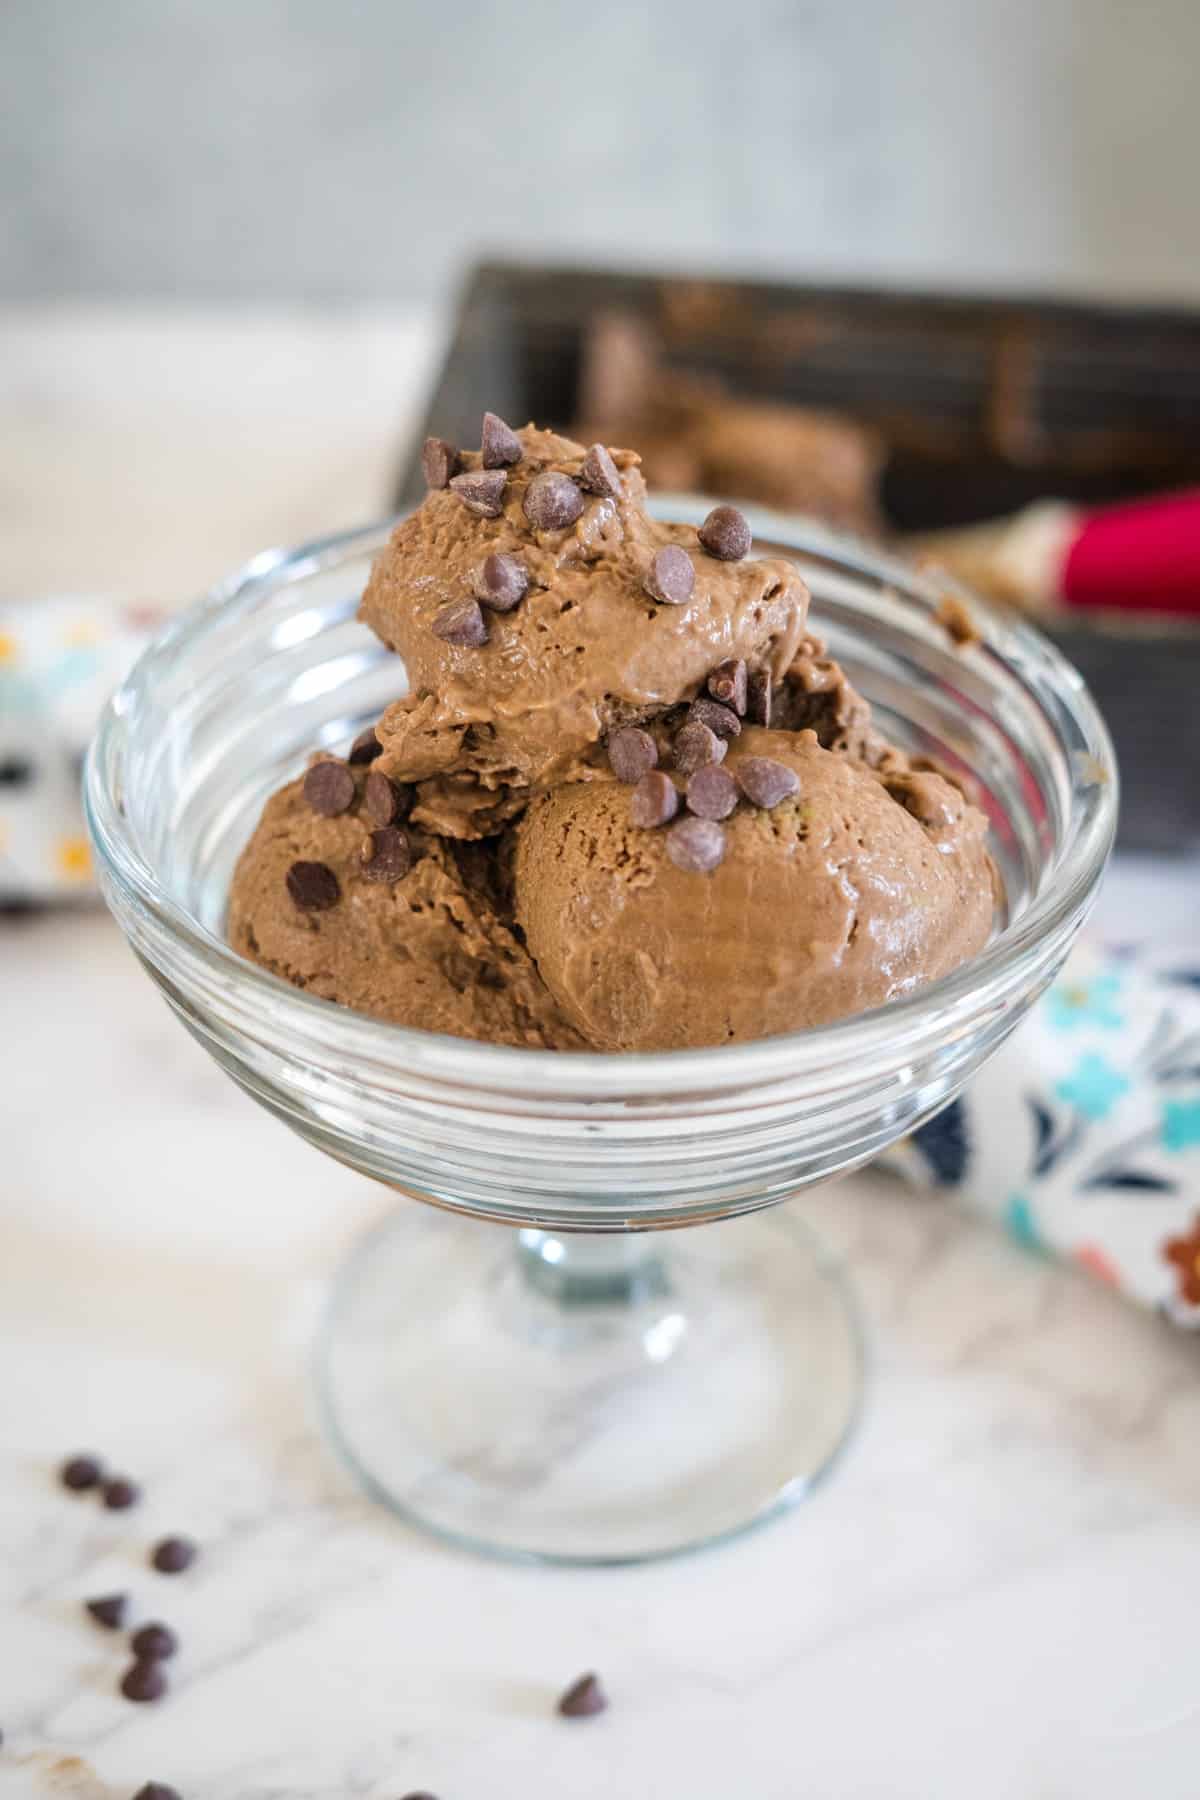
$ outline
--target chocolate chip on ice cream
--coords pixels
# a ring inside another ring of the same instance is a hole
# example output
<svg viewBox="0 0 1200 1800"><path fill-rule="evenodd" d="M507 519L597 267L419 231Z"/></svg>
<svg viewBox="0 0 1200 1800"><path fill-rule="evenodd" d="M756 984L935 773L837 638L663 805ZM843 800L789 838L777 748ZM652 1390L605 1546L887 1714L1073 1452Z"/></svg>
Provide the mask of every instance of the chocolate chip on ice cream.
<svg viewBox="0 0 1200 1800"><path fill-rule="evenodd" d="M567 474L555 471L543 471L533 477L526 488L522 504L526 518L535 530L548 531L563 529L575 523L583 512L584 502L578 486Z"/></svg>
<svg viewBox="0 0 1200 1800"><path fill-rule="evenodd" d="M718 763L724 759L726 752L726 743L714 733L710 727L698 721L693 721L685 725L676 736L673 747L675 768L682 774L689 775L705 764Z"/></svg>
<svg viewBox="0 0 1200 1800"><path fill-rule="evenodd" d="M445 489L454 475L458 472L460 461L458 451L446 440L431 436L425 439L422 451L422 468L427 488L432 491Z"/></svg>
<svg viewBox="0 0 1200 1800"><path fill-rule="evenodd" d="M656 770L643 775L634 788L630 801L629 817L632 824L639 829L654 829L670 821L679 810L679 797L677 789L666 774Z"/></svg>
<svg viewBox="0 0 1200 1800"><path fill-rule="evenodd" d="M709 675L707 683L708 691L714 700L729 708L741 719L747 711L748 681L745 659L737 658L724 661Z"/></svg>
<svg viewBox="0 0 1200 1800"><path fill-rule="evenodd" d="M743 795L755 806L762 809L771 809L799 791L800 780L794 770L785 764L768 757L750 756L739 761L735 776L736 782Z"/></svg>
<svg viewBox="0 0 1200 1800"><path fill-rule="evenodd" d="M726 838L720 825L709 819L693 816L682 819L670 828L666 841L667 854L678 869L691 873L709 873L719 865L725 856Z"/></svg>
<svg viewBox="0 0 1200 1800"><path fill-rule="evenodd" d="M522 447L519 438L505 422L492 412L485 412L483 416L481 439L481 460L483 468L489 470L507 468L521 461Z"/></svg>
<svg viewBox="0 0 1200 1800"><path fill-rule="evenodd" d="M303 911L321 911L334 907L340 899L341 893L337 876L327 865L319 861L297 860L291 864L286 876L287 890L294 904Z"/></svg>
<svg viewBox="0 0 1200 1800"><path fill-rule="evenodd" d="M349 752L347 760L352 765L356 766L370 763L381 754L382 747L373 728L368 728L356 737Z"/></svg>
<svg viewBox="0 0 1200 1800"><path fill-rule="evenodd" d="M373 770L367 777L364 793L364 810L375 825L382 828L394 824L408 812L412 799L412 790L393 781L381 772Z"/></svg>
<svg viewBox="0 0 1200 1800"><path fill-rule="evenodd" d="M728 741L740 735L742 723L733 709L702 695L692 702L689 708L689 722L696 722L705 725L719 738Z"/></svg>
<svg viewBox="0 0 1200 1800"><path fill-rule="evenodd" d="M657 765L658 751L654 738L648 731L634 727L627 727L614 733L608 741L608 755L610 767L618 780L632 785Z"/></svg>
<svg viewBox="0 0 1200 1800"><path fill-rule="evenodd" d="M622 492L621 478L610 453L604 445L595 442L589 449L583 463L579 478L581 484L588 492L604 497L619 498Z"/></svg>
<svg viewBox="0 0 1200 1800"><path fill-rule="evenodd" d="M518 558L510 554L492 553L483 562L475 575L473 589L476 599L483 605L496 612L508 612L518 605L526 594L529 580L527 571Z"/></svg>
<svg viewBox="0 0 1200 1800"><path fill-rule="evenodd" d="M695 570L691 559L684 550L675 545L668 545L656 552L645 577L645 589L655 600L671 606L684 606L692 596L695 586Z"/></svg>
<svg viewBox="0 0 1200 1800"><path fill-rule="evenodd" d="M374 831L364 842L361 853L362 872L368 880L389 884L397 882L407 875L412 865L411 845L405 832L399 828L389 827Z"/></svg>
<svg viewBox="0 0 1200 1800"><path fill-rule="evenodd" d="M686 792L686 800L689 811L700 818L715 821L723 820L733 812L738 802L738 790L733 778L726 769L717 765L709 764L698 769L689 779Z"/></svg>
<svg viewBox="0 0 1200 1800"><path fill-rule="evenodd" d="M749 525L744 516L733 506L721 505L710 511L698 533L700 543L711 556L723 561L738 561L747 555L752 541Z"/></svg>
<svg viewBox="0 0 1200 1800"><path fill-rule="evenodd" d="M347 811L353 804L356 797L356 789L353 775L345 764L331 761L320 761L309 769L304 778L304 796L311 808L323 816L332 817Z"/></svg>
<svg viewBox="0 0 1200 1800"><path fill-rule="evenodd" d="M506 469L480 469L465 471L452 477L448 487L470 513L482 518L495 518L501 515L508 476Z"/></svg>
<svg viewBox="0 0 1200 1800"><path fill-rule="evenodd" d="M433 634L445 642L456 646L478 648L486 643L488 635L487 626L478 602L473 599L463 599L449 603L435 616L431 626Z"/></svg>
<svg viewBox="0 0 1200 1800"><path fill-rule="evenodd" d="M749 722L768 729L772 723L773 685L770 671L764 668L753 671L748 675L747 688L746 717Z"/></svg>

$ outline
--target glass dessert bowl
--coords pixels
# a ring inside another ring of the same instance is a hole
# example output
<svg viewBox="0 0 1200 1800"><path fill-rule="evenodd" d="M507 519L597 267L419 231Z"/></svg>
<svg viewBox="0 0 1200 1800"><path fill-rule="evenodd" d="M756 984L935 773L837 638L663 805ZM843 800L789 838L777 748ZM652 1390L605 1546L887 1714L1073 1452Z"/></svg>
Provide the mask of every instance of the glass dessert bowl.
<svg viewBox="0 0 1200 1800"><path fill-rule="evenodd" d="M863 1377L859 1326L842 1278L789 1210L765 1210L807 1185L859 1166L949 1101L1055 975L1091 904L1111 846L1117 809L1109 737L1078 675L1031 629L975 609L982 641L957 650L936 616L947 590L879 553L770 513L748 511L757 550L792 555L812 589L814 622L896 746L935 758L966 781L985 814L1005 896L990 945L952 974L880 1009L815 1029L731 1047L649 1054L562 1053L501 1047L406 1029L305 994L237 956L224 939L231 872L268 796L318 749L341 750L403 690L403 667L355 616L385 526L258 558L161 634L108 706L88 762L85 799L105 896L137 954L185 1025L245 1090L319 1149L430 1207L401 1207L361 1245L334 1283L317 1349L318 1386L330 1436L367 1490L396 1510L448 1537L499 1553L572 1562L624 1562L668 1554L727 1536L801 1498L835 1458L855 1418ZM698 524L708 503L671 501L669 516Z"/></svg>

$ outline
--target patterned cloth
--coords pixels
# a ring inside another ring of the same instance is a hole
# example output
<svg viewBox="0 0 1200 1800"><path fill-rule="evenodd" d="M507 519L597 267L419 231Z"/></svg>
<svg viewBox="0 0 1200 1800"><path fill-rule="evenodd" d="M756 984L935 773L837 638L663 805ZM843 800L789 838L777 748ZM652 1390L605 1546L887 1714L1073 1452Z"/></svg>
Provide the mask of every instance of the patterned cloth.
<svg viewBox="0 0 1200 1800"><path fill-rule="evenodd" d="M0 605L0 905L11 907L94 894L90 854L80 811L80 774L83 758L102 706L148 640L157 618L149 609L125 608L103 600L70 596Z"/></svg>
<svg viewBox="0 0 1200 1800"><path fill-rule="evenodd" d="M965 1202L998 1219L1029 1250L1072 1259L1098 1277L1185 1327L1200 1329L1200 944L1147 951L1109 951L1086 945L1075 951L1060 979L1040 1001L1029 1018L977 1077L966 1094L882 1159L884 1165L921 1184L952 1190Z"/></svg>

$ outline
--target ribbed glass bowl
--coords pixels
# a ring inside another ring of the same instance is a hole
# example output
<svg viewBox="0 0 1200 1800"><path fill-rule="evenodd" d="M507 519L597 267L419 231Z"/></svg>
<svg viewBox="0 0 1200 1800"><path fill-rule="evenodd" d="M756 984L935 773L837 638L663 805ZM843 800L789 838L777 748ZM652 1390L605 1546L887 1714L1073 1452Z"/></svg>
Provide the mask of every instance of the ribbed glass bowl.
<svg viewBox="0 0 1200 1800"><path fill-rule="evenodd" d="M387 525L259 557L166 629L107 707L87 765L86 804L105 896L137 954L185 1025L245 1090L320 1149L399 1190L450 1210L523 1228L514 1260L502 1234L442 1225L408 1208L392 1278L417 1280L417 1242L442 1245L420 1280L465 1282L463 1244L488 1244L536 1303L621 1337L638 1307L673 1289L659 1252L571 1237L694 1224L753 1212L866 1160L944 1105L1003 1039L1059 968L1094 896L1113 838L1117 786L1110 739L1080 678L1034 630L974 607L982 641L957 650L934 615L946 589L879 553L767 513L750 513L757 551L785 551L799 563L813 591L813 625L871 703L884 734L964 775L987 814L1006 899L990 946L957 972L908 998L834 1025L736 1047L646 1055L569 1054L495 1047L399 1028L307 995L242 960L224 940L231 870L268 794L299 771L314 748L340 749L405 689L403 667L355 617L372 558L388 537ZM376 1490L449 1532L515 1551L601 1558L654 1554L729 1529L766 1510L765 1490L676 1531L597 1516L578 1528L578 1510L513 1506L506 1526L491 1487L451 1506L433 1497L430 1470L452 1455L448 1443L434 1442L417 1500L382 1456L381 1435L409 1429L394 1393L376 1423L348 1432L337 1350L326 1349L325 1387L344 1446ZM331 1315L342 1344L367 1328L361 1256ZM847 1393L839 1427L804 1480L841 1439L856 1383L856 1335L844 1326ZM508 1310L504 1326L482 1313L461 1363L490 1356L483 1334L517 1329ZM377 1302L376 1332L392 1330L405 1297L392 1286ZM753 1240L745 1227L746 1257L778 1258L779 1224ZM645 1367L660 1370L685 1353L662 1340ZM666 510L698 523L709 502L681 501ZM389 1246L374 1246L368 1279L382 1281ZM553 1350L557 1325L542 1319L536 1342ZM486 1252L475 1275L503 1290ZM767 1482L776 1502L798 1477ZM560 1343L552 1386L571 1359ZM392 1340L377 1355L394 1368ZM372 1388L359 1365L351 1383Z"/></svg>

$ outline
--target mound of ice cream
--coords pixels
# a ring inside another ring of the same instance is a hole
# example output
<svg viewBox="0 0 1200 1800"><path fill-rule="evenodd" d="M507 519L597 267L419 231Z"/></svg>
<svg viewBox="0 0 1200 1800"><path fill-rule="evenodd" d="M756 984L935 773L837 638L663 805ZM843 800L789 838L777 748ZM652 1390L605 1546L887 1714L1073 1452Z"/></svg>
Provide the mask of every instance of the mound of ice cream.
<svg viewBox="0 0 1200 1800"><path fill-rule="evenodd" d="M916 766L877 736L866 704L806 629L808 590L787 561L753 558L746 523L732 507L716 507L700 530L650 521L636 455L527 428L518 434L487 414L478 453L430 440L424 461L431 492L379 556L363 598L362 617L403 658L409 689L341 760L324 756L271 800L236 869L229 926L235 948L296 986L398 1023L504 1044L630 1051L730 1043L818 1024L885 1003L954 968L984 944L993 920L993 878L982 815L938 772Z"/></svg>

